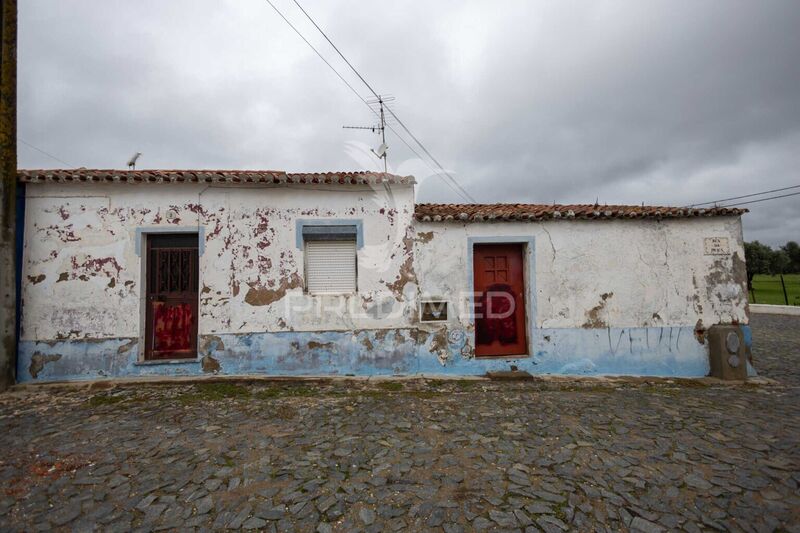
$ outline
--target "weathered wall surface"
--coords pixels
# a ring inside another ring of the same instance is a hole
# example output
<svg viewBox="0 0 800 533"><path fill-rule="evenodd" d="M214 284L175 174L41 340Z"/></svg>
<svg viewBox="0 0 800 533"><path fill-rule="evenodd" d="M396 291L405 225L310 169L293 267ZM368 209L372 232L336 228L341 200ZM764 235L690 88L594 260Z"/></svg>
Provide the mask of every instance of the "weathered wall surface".
<svg viewBox="0 0 800 533"><path fill-rule="evenodd" d="M748 323L746 281L740 221L736 216L662 221L648 220L473 223L416 223L415 265L421 294L448 298L452 310L446 330L433 330L464 339L459 349L452 342L440 353L448 366L462 367L514 365L537 372L576 373L615 373L677 375L703 375L708 371L707 350L703 336L704 329L716 323ZM473 347L474 325L469 313L471 284L470 240L528 239L527 268L534 271L527 281L536 286L527 299L527 314L532 323L529 340L531 357L501 363L475 360ZM727 239L730 253L723 255L705 255L705 239L716 237Z"/></svg>
<svg viewBox="0 0 800 533"><path fill-rule="evenodd" d="M91 379L108 376L265 373L274 375L477 374L514 367L537 373L667 375L698 376L709 372L703 329L717 323L748 323L740 220L731 216L680 220L556 221L541 223L414 223L412 187L375 188L354 186L211 186L193 184L151 185L29 184L27 191L19 380ZM142 233L166 229L197 230L202 236L199 297L199 359L159 364L142 361L144 327ZM506 238L527 243L529 357L475 359L470 300L472 240ZM361 220L364 245L358 249L358 293L345 298L313 296L304 293L304 256L297 238L297 220ZM447 298L451 305L447 324L420 323L416 312L419 297ZM706 238L728 239L728 254L706 256L704 244Z"/></svg>
<svg viewBox="0 0 800 533"><path fill-rule="evenodd" d="M701 320L706 326L718 323L747 323L747 301L743 246L739 219L734 216L678 220L558 221L543 223L417 223L416 268L422 293L461 294L458 308L465 308L472 273L468 271L468 237L532 237L535 243L536 326L543 328L639 327L694 324ZM704 255L704 238L723 237L728 239L731 251L729 255Z"/></svg>
<svg viewBox="0 0 800 533"><path fill-rule="evenodd" d="M413 189L407 186L392 186L391 194L382 186L313 186L253 187L186 184L135 185L131 184L91 185L30 184L28 188L24 249L22 343L26 353L22 377L29 373L34 353L49 353L44 367L70 364L77 358L86 358L86 342L108 341L125 348L125 364L115 366L132 375L140 372L128 367L139 357L143 335L143 277L141 232L170 229L201 229L204 243L200 258L199 349L213 351L215 338L221 334L240 334L410 327L415 317L411 228ZM361 219L364 245L358 250L358 293L345 299L305 295L303 253L297 243L296 220ZM60 355L44 348L59 343Z"/></svg>

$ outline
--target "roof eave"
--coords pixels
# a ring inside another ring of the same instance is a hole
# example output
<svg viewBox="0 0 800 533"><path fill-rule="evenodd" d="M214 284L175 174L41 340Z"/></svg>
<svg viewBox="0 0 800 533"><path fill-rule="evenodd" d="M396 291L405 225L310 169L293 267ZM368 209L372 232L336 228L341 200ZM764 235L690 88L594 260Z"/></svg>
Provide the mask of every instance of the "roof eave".
<svg viewBox="0 0 800 533"><path fill-rule="evenodd" d="M289 173L282 171L260 170L141 170L81 169L22 169L17 172L18 181L24 183L132 183L136 184L153 183L213 183L246 184L357 185L376 185L385 184L408 186L413 186L416 182L413 176L400 176L387 173L366 171L311 173Z"/></svg>

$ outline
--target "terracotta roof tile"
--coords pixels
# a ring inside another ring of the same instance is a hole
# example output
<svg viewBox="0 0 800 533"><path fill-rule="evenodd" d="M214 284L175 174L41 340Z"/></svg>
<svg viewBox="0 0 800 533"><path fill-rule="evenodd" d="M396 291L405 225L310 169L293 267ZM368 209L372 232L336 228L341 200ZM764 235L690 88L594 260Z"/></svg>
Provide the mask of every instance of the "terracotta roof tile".
<svg viewBox="0 0 800 533"><path fill-rule="evenodd" d="M415 219L426 222L459 221L477 222L482 221L535 221L555 219L578 219L582 220L611 219L637 219L648 218L652 219L721 216L737 216L747 212L747 209L721 207L699 208L655 206L605 205L580 204L568 205L518 204L429 204L424 203L415 205Z"/></svg>
<svg viewBox="0 0 800 533"><path fill-rule="evenodd" d="M40 170L18 170L18 181L29 183L53 182L60 183L212 183L251 184L255 183L292 184L318 184L369 185L382 183L397 184L415 184L414 176L400 176L379 172L356 171L315 173L289 173L281 171L261 170L118 170L86 169L80 168L69 170L62 169Z"/></svg>

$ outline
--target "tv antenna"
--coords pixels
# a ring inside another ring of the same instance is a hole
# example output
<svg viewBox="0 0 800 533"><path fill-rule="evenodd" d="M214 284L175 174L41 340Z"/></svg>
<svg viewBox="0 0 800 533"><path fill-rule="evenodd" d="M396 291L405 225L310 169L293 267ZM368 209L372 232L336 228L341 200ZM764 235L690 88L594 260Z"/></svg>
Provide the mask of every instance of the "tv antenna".
<svg viewBox="0 0 800 533"><path fill-rule="evenodd" d="M371 107L377 104L379 108L378 114L380 121L379 125L367 126L343 126L343 129L347 129L370 130L374 133L380 134L381 138L381 144L376 150L370 149L379 159L383 159L384 167L384 172L388 171L387 157L388 155L388 146L386 143L385 134L386 120L384 110L384 106L395 98L391 96L384 96L378 95L377 98L368 99L367 102Z"/></svg>

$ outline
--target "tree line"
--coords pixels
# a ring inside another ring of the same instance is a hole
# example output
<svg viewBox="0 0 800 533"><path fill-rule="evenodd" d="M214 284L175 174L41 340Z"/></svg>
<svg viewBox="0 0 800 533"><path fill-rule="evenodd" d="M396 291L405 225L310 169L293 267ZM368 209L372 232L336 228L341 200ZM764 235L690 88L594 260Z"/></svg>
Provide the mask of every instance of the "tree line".
<svg viewBox="0 0 800 533"><path fill-rule="evenodd" d="M758 241L744 243L748 280L748 285L752 283L753 276L757 274L776 275L792 273L800 273L800 245L794 241L789 241L785 245L775 249Z"/></svg>

